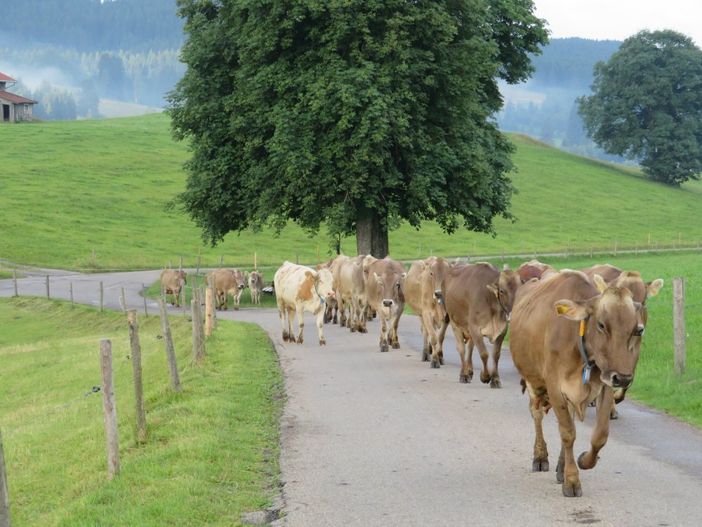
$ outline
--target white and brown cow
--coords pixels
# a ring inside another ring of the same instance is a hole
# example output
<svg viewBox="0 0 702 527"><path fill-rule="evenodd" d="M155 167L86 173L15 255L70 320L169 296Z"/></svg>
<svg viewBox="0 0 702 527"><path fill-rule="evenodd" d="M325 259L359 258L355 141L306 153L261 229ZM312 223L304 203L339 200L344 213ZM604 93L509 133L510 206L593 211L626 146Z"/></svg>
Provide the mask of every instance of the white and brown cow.
<svg viewBox="0 0 702 527"><path fill-rule="evenodd" d="M276 298L281 322L283 339L286 341L303 343L304 312L308 311L315 315L320 345L327 344L323 333L323 322L326 304L334 298L333 279L331 272L325 268L318 270L286 261L276 272L274 276L274 285L276 293ZM293 314L297 314L298 328L297 337L293 336L292 321Z"/></svg>
<svg viewBox="0 0 702 527"><path fill-rule="evenodd" d="M641 317L642 304L633 300L630 289L608 286L598 274L591 280L582 272L565 270L545 280L532 282L518 291L511 318L510 350L515 365L525 382L530 398L530 409L534 422L536 435L532 466L532 471L547 471L549 467L547 447L543 437L542 422L546 411L552 407L557 417L561 439L561 448L556 474L564 495L570 497L582 494L578 467L584 470L594 468L600 451L606 443L609 431L609 416L613 403L613 389L628 387L633 381L644 329ZM591 439L591 448L579 456L576 466L573 449L576 433L574 417L582 421L588 404L594 400L598 403L596 420Z"/></svg>
<svg viewBox="0 0 702 527"><path fill-rule="evenodd" d="M505 337L512 307L516 292L522 283L517 273L507 268L501 271L487 263L448 266L444 261L443 268L444 278L440 288L444 304L456 341L456 347L462 363L458 381L466 383L471 382L473 375L472 354L474 345L478 347L483 366L480 377L482 383L490 383L491 388L500 388L501 384L498 367L502 344ZM488 367L489 354L484 342L485 337L493 344L493 370ZM437 368L439 362L437 358L432 357L432 364Z"/></svg>
<svg viewBox="0 0 702 527"><path fill-rule="evenodd" d="M248 274L248 284L251 296L251 300L253 304L261 304L261 296L264 285L263 275L260 271L255 270Z"/></svg>
<svg viewBox="0 0 702 527"><path fill-rule="evenodd" d="M173 300L172 304L177 307L180 307L180 294L185 285L187 280L185 271L181 270L166 269L162 271L160 276L161 288L161 295L165 297L166 295L171 294L173 295Z"/></svg>
<svg viewBox="0 0 702 527"><path fill-rule="evenodd" d="M215 293L217 308L227 310L227 295L231 295L234 301L234 309L239 310L241 296L246 286L246 279L244 273L237 269L220 268L210 273L206 276L207 282L212 284Z"/></svg>
<svg viewBox="0 0 702 527"><path fill-rule="evenodd" d="M405 270L402 264L387 257L383 259L377 259L372 256L366 256L363 261L366 297L369 310L376 311L380 324L380 335L379 344L381 353L388 351L390 346L397 350L400 346L397 331L399 320L404 309L405 300L403 290L403 283L406 276Z"/></svg>

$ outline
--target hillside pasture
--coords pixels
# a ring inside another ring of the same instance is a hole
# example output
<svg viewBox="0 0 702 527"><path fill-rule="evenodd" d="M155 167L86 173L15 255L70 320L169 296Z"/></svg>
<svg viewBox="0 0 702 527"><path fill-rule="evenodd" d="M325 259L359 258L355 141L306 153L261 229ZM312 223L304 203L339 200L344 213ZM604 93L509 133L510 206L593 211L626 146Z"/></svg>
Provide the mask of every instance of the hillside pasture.
<svg viewBox="0 0 702 527"><path fill-rule="evenodd" d="M185 267L195 268L200 254L201 267L217 267L222 257L226 266L253 266L255 254L259 266L277 266L285 259L307 263L319 262L331 256L326 231L310 238L302 228L290 223L277 237L273 231L231 233L214 249L203 242L196 226L179 210L166 210L166 205L186 186L183 164L188 157L187 146L171 139L168 115L157 114L139 117L93 121L35 123L0 128L0 141L13 155L5 158L0 186L0 215L2 226L0 257L19 264L83 270L134 269L177 266L182 255ZM702 240L702 223L691 221L702 206L702 185L695 181L678 190L645 180L638 171L570 155L523 136L511 135L516 148L513 181L518 192L513 198L514 223L500 218L495 221L497 237L460 230L449 237L434 223L426 222L419 231L405 224L390 234L390 251L394 258L413 259L430 253L451 256L508 254L599 249L696 245ZM355 255L355 238L342 239L342 251Z"/></svg>
<svg viewBox="0 0 702 527"><path fill-rule="evenodd" d="M0 300L0 401L0 414L9 483L13 525L70 526L239 525L242 512L264 508L270 502L278 477L278 419L282 398L282 377L267 334L254 325L221 321L215 334L207 340L207 360L197 367L190 365L190 322L183 316L170 317L183 390L180 394L171 391L158 317L139 318L148 438L146 444L136 444L134 396L126 316L55 301L21 298ZM101 393L92 388L100 385L99 338L111 337L120 441L121 473L112 482L107 481Z"/></svg>

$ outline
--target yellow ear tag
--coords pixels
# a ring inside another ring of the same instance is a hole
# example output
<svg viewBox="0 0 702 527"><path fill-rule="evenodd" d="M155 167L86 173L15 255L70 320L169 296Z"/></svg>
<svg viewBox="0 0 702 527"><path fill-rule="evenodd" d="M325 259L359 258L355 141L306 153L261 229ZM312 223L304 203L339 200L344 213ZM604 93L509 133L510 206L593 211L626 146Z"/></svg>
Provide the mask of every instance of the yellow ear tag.
<svg viewBox="0 0 702 527"><path fill-rule="evenodd" d="M569 311L569 307L566 305L561 304L556 306L557 311L559 315L561 315Z"/></svg>
<svg viewBox="0 0 702 527"><path fill-rule="evenodd" d="M580 323L579 329L579 333L580 337L583 337L585 333L585 329L586 325L585 324L585 320L581 320Z"/></svg>

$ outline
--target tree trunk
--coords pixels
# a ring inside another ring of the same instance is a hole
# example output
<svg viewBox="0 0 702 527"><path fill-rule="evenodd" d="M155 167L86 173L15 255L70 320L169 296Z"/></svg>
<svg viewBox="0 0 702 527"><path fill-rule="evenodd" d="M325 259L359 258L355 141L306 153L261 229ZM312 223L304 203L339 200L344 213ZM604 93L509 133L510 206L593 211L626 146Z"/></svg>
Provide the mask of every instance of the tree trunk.
<svg viewBox="0 0 702 527"><path fill-rule="evenodd" d="M358 210L356 226L357 250L358 254L370 254L377 258L383 258L388 255L388 234L386 217L382 217L378 211L363 207Z"/></svg>

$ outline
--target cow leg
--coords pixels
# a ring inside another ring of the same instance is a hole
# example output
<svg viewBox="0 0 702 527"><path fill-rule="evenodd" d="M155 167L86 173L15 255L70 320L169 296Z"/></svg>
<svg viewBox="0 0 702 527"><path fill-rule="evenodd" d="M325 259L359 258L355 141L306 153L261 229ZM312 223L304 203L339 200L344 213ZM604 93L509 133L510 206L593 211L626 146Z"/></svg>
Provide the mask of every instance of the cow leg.
<svg viewBox="0 0 702 527"><path fill-rule="evenodd" d="M585 471L594 468L597 463L598 458L597 454L605 445L608 439L609 423L611 411L614 407L613 390L605 385L598 397L596 415L596 421L591 438L591 447L589 451L581 453L578 459L578 466Z"/></svg>
<svg viewBox="0 0 702 527"><path fill-rule="evenodd" d="M428 360L424 358L424 354L431 353L431 368L439 368L443 362L442 357L442 351L438 344L433 324L432 313L423 311L421 318L421 324L424 341L424 349L423 360Z"/></svg>
<svg viewBox="0 0 702 527"><path fill-rule="evenodd" d="M462 330L452 323L451 325L454 335L457 352L461 360L461 368L459 374L459 382L464 383L470 383L472 379L473 375L472 361L470 360L466 350L466 342Z"/></svg>
<svg viewBox="0 0 702 527"><path fill-rule="evenodd" d="M323 331L325 309L320 307L320 309L316 317L316 323L318 331L319 346L326 345L326 342Z"/></svg>
<svg viewBox="0 0 702 527"><path fill-rule="evenodd" d="M345 303L342 296L340 294L338 297L339 325L342 327L346 327L346 322L347 318L346 313L346 309Z"/></svg>
<svg viewBox="0 0 702 527"><path fill-rule="evenodd" d="M578 470L573 453L573 446L576 436L576 431L572 413L568 407L568 404L557 387L552 387L548 392L549 399L558 420L562 451L559 457L563 458L563 474L562 491L564 496L569 497L580 497L582 493Z"/></svg>
<svg viewBox="0 0 702 527"><path fill-rule="evenodd" d="M389 330L389 325L383 312L379 313L380 323L380 352L388 352L389 350L388 336Z"/></svg>
<svg viewBox="0 0 702 527"><path fill-rule="evenodd" d="M302 344L304 340L303 336L304 322L304 310L302 306L298 305L295 309L298 325L298 330L296 342L299 344Z"/></svg>
<svg viewBox="0 0 702 527"><path fill-rule="evenodd" d="M398 335L398 331L399 321L402 314L402 309L398 308L397 312L395 316L392 320L391 333L390 338L391 336L391 344L393 349L399 349L400 345Z"/></svg>
<svg viewBox="0 0 702 527"><path fill-rule="evenodd" d="M537 472L541 471L545 472L549 470L548 452L543 433L543 426L542 424L545 413L543 405L543 396L537 395L530 384L526 382L526 386L529 393L529 407L535 427L535 438L533 454L532 471Z"/></svg>
<svg viewBox="0 0 702 527"><path fill-rule="evenodd" d="M278 304L279 316L281 324L283 341L287 342L290 338L289 328L288 327L286 317L287 311L285 307L279 299L277 303Z"/></svg>
<svg viewBox="0 0 702 527"><path fill-rule="evenodd" d="M359 299L358 303L359 315L359 333L368 333L367 324L367 309L364 301Z"/></svg>
<svg viewBox="0 0 702 527"><path fill-rule="evenodd" d="M499 360L501 355L501 349L507 330L505 329L503 333L498 336L494 343L493 348L493 356L494 368L491 374L491 378L490 383L491 388L500 388L502 387L498 369Z"/></svg>
<svg viewBox="0 0 702 527"><path fill-rule="evenodd" d="M234 296L233 294L234 306L234 310L239 310L240 306L240 301L242 293L242 290L238 290L236 294Z"/></svg>
<svg viewBox="0 0 702 527"><path fill-rule="evenodd" d="M428 362L430 354L432 353L432 349L430 345L427 330L423 318L421 318L421 323L420 327L422 335L423 340L422 359L423 362Z"/></svg>
<svg viewBox="0 0 702 527"><path fill-rule="evenodd" d="M488 365L489 355L482 336L477 332L471 331L470 336L473 345L477 347L483 364L483 367L480 376L481 382L486 384L491 381L491 376ZM472 344L471 347L471 354L472 352Z"/></svg>

